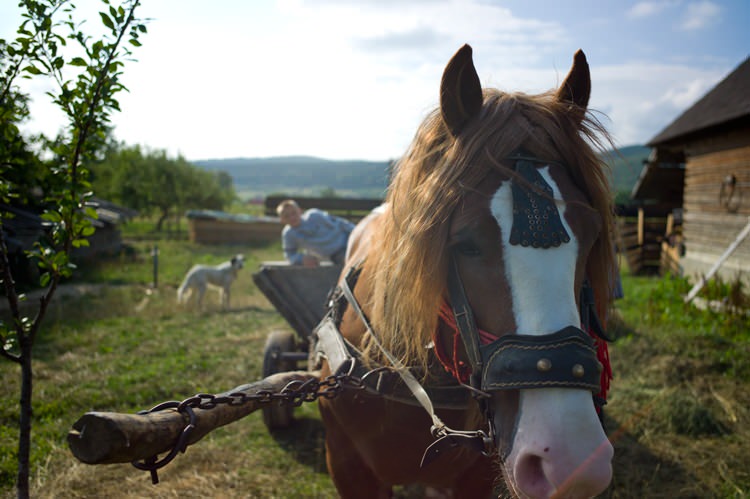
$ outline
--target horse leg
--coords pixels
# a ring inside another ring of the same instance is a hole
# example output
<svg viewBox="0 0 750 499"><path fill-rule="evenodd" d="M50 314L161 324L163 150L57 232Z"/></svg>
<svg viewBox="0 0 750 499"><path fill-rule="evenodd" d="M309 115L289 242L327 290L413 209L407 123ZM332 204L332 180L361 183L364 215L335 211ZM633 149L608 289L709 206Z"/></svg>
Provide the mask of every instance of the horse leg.
<svg viewBox="0 0 750 499"><path fill-rule="evenodd" d="M326 447L326 460L329 473L341 499L392 499L392 488L380 482L364 461L350 439L340 426L333 415L321 404L320 411L324 421L326 429L325 443Z"/></svg>

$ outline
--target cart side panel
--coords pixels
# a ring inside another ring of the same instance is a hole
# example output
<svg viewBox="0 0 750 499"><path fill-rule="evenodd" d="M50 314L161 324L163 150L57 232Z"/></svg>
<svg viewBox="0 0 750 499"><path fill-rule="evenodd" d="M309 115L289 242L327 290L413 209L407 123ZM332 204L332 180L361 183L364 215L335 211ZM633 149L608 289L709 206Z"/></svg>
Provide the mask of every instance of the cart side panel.
<svg viewBox="0 0 750 499"><path fill-rule="evenodd" d="M284 263L264 263L256 273L252 276L255 283L261 291L301 338L306 340L325 314L326 299L330 290L335 286L342 268L340 265L323 265L316 267L295 266Z"/></svg>

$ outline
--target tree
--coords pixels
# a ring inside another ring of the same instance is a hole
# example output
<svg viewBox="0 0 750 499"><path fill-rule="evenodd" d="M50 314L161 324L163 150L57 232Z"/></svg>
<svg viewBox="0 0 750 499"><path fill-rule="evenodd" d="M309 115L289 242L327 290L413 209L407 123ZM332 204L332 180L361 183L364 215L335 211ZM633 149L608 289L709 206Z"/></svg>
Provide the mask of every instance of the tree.
<svg viewBox="0 0 750 499"><path fill-rule="evenodd" d="M85 163L92 159L106 137L111 112L120 109L115 94L125 89L119 80L125 59L133 55L125 40L133 47L140 46L139 36L147 31L145 25L133 16L139 0L127 0L117 7L104 0L100 19L105 31L99 40L84 34L73 18L75 7L66 0L21 0L22 20L15 39L9 42L0 39L0 111L3 146L0 150L0 203L29 205L31 185L42 186L37 202L42 211L42 217L51 227L47 239L38 241L27 256L38 260L42 273L40 283L45 289L34 318L22 317L19 307L19 296L9 260L3 225L11 215L5 208L0 214L0 276L12 317L8 324L0 323L0 356L20 365L21 387L19 406L19 434L17 490L19 499L29 497L30 443L32 419L32 350L47 308L61 279L72 274L74 267L69 257L72 248L89 244L86 238L94 232L90 219L96 217L96 212L86 204L91 195ZM18 85L17 78L52 78L57 90L47 93L65 114L69 126L54 140L40 142L53 158L52 163L42 164L29 149L17 127L28 115L27 98Z"/></svg>
<svg viewBox="0 0 750 499"><path fill-rule="evenodd" d="M209 172L189 163L184 157L170 158L164 150L145 151L139 146L123 146L110 148L103 160L91 168L92 172L92 184L100 197L105 197L147 215L157 215L156 231L161 231L163 223L171 216L178 215L188 209L223 209L235 199L231 176L224 172Z"/></svg>

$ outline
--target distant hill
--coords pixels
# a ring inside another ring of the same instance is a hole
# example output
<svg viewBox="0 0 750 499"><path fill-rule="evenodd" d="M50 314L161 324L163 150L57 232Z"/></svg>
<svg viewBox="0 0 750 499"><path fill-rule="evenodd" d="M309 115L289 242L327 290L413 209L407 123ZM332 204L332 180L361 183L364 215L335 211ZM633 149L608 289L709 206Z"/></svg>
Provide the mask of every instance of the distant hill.
<svg viewBox="0 0 750 499"><path fill-rule="evenodd" d="M305 156L282 157L218 159L195 161L196 165L211 171L224 171L232 177L235 189L242 199L260 198L273 193L303 196L317 196L333 192L342 197L383 197L388 183L391 165L386 161L330 160ZM609 153L606 157L612 169L611 177L613 188L616 192L630 192L642 169L642 163L648 156L650 149L644 146L634 145L619 149L619 153Z"/></svg>
<svg viewBox="0 0 750 499"><path fill-rule="evenodd" d="M649 156L651 149L645 146L637 145L633 145L620 148L616 151L609 151L607 155L608 162L611 168L611 184L614 191L622 196L625 192L629 196L643 168L643 163Z"/></svg>
<svg viewBox="0 0 750 499"><path fill-rule="evenodd" d="M246 199L276 193L295 195L317 196L324 192L334 191L337 195L351 197L382 197L388 184L390 164L386 161L380 162L352 160L332 160L303 156L291 156L287 157L255 158L242 158L196 161L192 163L209 170L226 172L233 178L235 189L241 197Z"/></svg>

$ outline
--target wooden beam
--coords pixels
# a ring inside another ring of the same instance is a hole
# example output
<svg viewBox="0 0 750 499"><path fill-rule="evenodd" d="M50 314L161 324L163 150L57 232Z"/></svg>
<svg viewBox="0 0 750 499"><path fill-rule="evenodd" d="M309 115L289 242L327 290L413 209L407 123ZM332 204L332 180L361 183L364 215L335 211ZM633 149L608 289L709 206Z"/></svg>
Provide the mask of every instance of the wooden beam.
<svg viewBox="0 0 750 499"><path fill-rule="evenodd" d="M90 412L85 414L75 422L67 437L68 444L74 456L81 461L88 464L101 464L124 463L143 460L171 450L174 446L188 422L187 417L173 409L167 409L145 414L127 414L111 412ZM195 426L188 439L188 444L195 443L212 430L242 418L259 409L264 403L257 400L251 400L246 403L239 405L220 404L211 409L194 409L195 417ZM243 393L250 396L266 390L278 393L291 381L304 381L318 377L319 373L296 371L277 373L257 382L241 386L216 396L228 396L235 393Z"/></svg>
<svg viewBox="0 0 750 499"><path fill-rule="evenodd" d="M638 223L637 227L638 233L637 232L638 238L638 245L642 245L644 241L644 228L645 216L643 208L639 208L638 213Z"/></svg>

